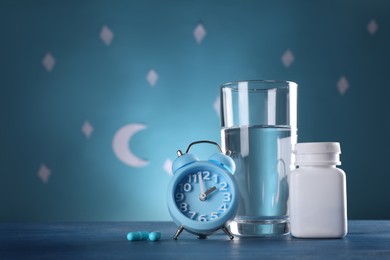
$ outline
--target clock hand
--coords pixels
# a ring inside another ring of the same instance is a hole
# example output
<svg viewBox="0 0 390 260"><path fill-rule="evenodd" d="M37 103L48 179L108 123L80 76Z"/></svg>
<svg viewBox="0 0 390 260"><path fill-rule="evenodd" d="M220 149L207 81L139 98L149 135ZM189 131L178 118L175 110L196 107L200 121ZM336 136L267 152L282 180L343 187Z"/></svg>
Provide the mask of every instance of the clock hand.
<svg viewBox="0 0 390 260"><path fill-rule="evenodd" d="M218 189L214 186L209 189L204 193L206 196L216 190Z"/></svg>
<svg viewBox="0 0 390 260"><path fill-rule="evenodd" d="M204 185L203 179L202 177L202 173L200 172L199 171L198 175L200 190L199 200L200 199L202 201L206 200L207 195L205 193L204 188L205 190Z"/></svg>
<svg viewBox="0 0 390 260"><path fill-rule="evenodd" d="M205 192L204 189L204 184L202 176L202 173L200 172L199 171L198 175L200 186L200 192L201 194Z"/></svg>
<svg viewBox="0 0 390 260"><path fill-rule="evenodd" d="M205 192L200 194L199 198L201 201L205 201L207 199L207 195L208 195L214 191L218 189L214 186L212 187Z"/></svg>

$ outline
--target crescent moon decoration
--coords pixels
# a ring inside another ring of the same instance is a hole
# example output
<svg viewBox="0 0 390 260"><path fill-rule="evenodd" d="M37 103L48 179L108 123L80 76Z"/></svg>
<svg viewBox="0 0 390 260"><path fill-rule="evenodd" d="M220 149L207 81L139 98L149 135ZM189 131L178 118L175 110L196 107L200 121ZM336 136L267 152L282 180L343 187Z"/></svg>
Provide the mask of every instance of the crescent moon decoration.
<svg viewBox="0 0 390 260"><path fill-rule="evenodd" d="M122 127L118 130L114 136L112 144L113 150L118 159L122 162L132 167L143 167L147 165L149 161L139 158L131 150L129 144L133 136L140 131L145 129L148 127L144 124L129 124Z"/></svg>
<svg viewBox="0 0 390 260"><path fill-rule="evenodd" d="M213 107L218 116L220 117L220 98L218 95L213 104Z"/></svg>
<svg viewBox="0 0 390 260"><path fill-rule="evenodd" d="M170 159L166 159L163 165L163 168L165 171L169 176L173 176L172 169L172 161Z"/></svg>

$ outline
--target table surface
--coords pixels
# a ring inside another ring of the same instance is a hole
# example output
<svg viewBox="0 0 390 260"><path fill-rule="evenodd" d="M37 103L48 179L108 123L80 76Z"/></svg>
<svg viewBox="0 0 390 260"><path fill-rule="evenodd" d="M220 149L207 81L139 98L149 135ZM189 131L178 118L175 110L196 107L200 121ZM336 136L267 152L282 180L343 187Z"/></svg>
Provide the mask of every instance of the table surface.
<svg viewBox="0 0 390 260"><path fill-rule="evenodd" d="M349 221L349 233L344 239L297 239L290 236L254 238L236 238L231 240L221 231L205 239L198 239L184 230L177 240L172 239L177 227L173 222L107 222L57 223L0 223L0 259L70 258L75 259L89 258L96 259L178 259L250 259L291 258L310 259L327 258L359 258L363 259L382 258L390 259L390 221ZM126 236L129 231L160 231L162 235L161 240L155 242L147 241L127 241Z"/></svg>

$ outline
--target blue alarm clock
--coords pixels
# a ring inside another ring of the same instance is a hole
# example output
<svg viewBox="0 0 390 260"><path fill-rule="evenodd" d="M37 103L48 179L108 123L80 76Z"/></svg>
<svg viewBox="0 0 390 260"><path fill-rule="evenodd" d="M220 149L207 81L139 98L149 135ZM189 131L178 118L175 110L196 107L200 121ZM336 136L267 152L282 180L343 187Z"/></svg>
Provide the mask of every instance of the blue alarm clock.
<svg viewBox="0 0 390 260"><path fill-rule="evenodd" d="M233 176L235 169L235 162L228 156L230 152L224 154L220 146L215 142L203 140L191 143L184 154L179 150L177 151L178 157L172 165L173 176L168 186L167 199L169 212L173 220L178 226L178 228L173 238L176 240L180 234L184 229L198 236L198 238L205 238L221 228L228 235L230 239L234 238L227 227L230 222L236 215L238 209L239 199L239 195L238 186ZM195 155L188 153L192 145L206 143L215 145L219 148L219 153L214 154L206 161L199 160Z"/></svg>

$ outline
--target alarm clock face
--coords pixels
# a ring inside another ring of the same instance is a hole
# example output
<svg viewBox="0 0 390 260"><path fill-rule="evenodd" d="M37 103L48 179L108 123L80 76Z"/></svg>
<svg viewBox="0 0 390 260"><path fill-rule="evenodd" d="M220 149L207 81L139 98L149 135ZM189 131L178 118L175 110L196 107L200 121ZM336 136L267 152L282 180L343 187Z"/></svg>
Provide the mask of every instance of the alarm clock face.
<svg viewBox="0 0 390 260"><path fill-rule="evenodd" d="M234 186L227 173L220 171L215 171L211 168L200 168L189 170L181 175L174 188L174 198L175 204L180 213L190 220L198 222L211 222L221 220L230 211L236 195L234 190Z"/></svg>

